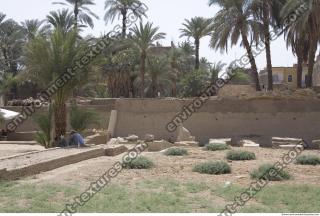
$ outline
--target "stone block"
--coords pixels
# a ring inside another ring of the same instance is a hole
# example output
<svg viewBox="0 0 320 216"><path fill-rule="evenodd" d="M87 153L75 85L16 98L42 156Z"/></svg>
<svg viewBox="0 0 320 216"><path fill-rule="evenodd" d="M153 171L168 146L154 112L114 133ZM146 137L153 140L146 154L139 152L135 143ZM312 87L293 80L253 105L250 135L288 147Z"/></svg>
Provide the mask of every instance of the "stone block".
<svg viewBox="0 0 320 216"><path fill-rule="evenodd" d="M128 151L128 148L122 145L120 146L108 146L105 150L105 155L108 156L116 156Z"/></svg>
<svg viewBox="0 0 320 216"><path fill-rule="evenodd" d="M243 145L243 141L242 137L238 136L234 136L231 138L231 142L230 145L234 147L242 147Z"/></svg>
<svg viewBox="0 0 320 216"><path fill-rule="evenodd" d="M146 143L147 142L153 142L155 138L154 135L150 134L146 134L144 139Z"/></svg>
<svg viewBox="0 0 320 216"><path fill-rule="evenodd" d="M191 135L190 131L182 126L181 125L178 127L177 142L186 141L195 141L195 137Z"/></svg>
<svg viewBox="0 0 320 216"><path fill-rule="evenodd" d="M312 144L308 146L308 149L311 149L320 150L320 140L314 140L310 143Z"/></svg>

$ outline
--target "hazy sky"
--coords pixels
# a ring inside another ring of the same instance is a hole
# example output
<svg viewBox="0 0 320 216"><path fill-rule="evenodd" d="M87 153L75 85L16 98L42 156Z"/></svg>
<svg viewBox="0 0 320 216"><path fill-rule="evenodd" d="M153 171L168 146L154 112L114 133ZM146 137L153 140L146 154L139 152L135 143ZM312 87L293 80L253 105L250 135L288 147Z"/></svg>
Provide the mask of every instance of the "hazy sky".
<svg viewBox="0 0 320 216"><path fill-rule="evenodd" d="M196 16L213 17L218 10L218 8L208 6L208 0L142 0L150 9L147 11L148 19L158 26L159 26L161 31L167 34L166 40L160 42L164 45L170 45L170 41L178 42L185 39L179 37L181 25L186 18L188 19ZM63 7L59 5L51 5L55 0L2 0L0 11L6 14L8 18L12 18L19 22L29 19L44 19L49 12ZM210 62L223 61L221 62L229 63L235 59L241 57L245 52L244 48L237 46L230 49L228 53L220 53L220 51L216 51L209 48L209 36L201 40L201 44L200 55L208 58ZM291 49L287 50L283 36L280 36L280 38L272 43L272 60L274 66L291 66L296 62L296 58L292 54ZM96 20L94 29L87 29L85 32L98 36L107 31L120 22L121 21L115 21L115 23L106 25L103 19L104 15L104 0L95 0L96 5L91 7L92 11L100 16L100 20ZM259 69L263 69L265 66L265 53L263 53L256 59Z"/></svg>

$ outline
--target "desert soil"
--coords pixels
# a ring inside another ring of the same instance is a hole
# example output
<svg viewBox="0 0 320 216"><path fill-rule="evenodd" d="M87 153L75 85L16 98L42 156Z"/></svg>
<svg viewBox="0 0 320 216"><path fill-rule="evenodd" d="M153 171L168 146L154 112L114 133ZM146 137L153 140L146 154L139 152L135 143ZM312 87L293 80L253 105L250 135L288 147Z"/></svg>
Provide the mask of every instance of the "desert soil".
<svg viewBox="0 0 320 216"><path fill-rule="evenodd" d="M227 182L244 186L249 186L252 181L249 174L252 170L265 163L275 163L281 159L289 150L271 149L267 149L251 147L243 148L232 148L251 151L256 154L257 160L250 161L228 162L232 168L232 174L223 175L217 176L200 174L192 172L193 166L199 163L208 161L225 160L226 151L213 152L205 151L199 147L186 147L189 153L187 156L175 157L169 157L160 152L151 153L147 152L141 154L153 160L155 166L149 170L123 170L116 178L111 181L130 186L144 180L155 180L161 178L168 178L176 180L182 183L191 181L196 182L204 182L211 184L223 185ZM71 182L75 182L85 189L91 182L95 181L112 167L113 164L122 160L123 154L115 157L101 157L62 167L57 169L20 180L21 183L54 183L67 185ZM287 169L293 177L290 181L271 183L272 184L305 184L320 185L320 166L303 166L294 164L290 164ZM320 151L304 151L303 154L308 154L319 155Z"/></svg>

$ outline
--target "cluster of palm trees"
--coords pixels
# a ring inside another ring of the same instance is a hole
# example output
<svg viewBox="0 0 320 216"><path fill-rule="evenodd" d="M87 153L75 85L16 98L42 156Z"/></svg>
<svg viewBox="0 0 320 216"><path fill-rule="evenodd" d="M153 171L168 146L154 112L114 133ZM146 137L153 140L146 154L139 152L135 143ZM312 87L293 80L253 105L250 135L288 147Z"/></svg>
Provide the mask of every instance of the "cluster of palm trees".
<svg viewBox="0 0 320 216"><path fill-rule="evenodd" d="M221 10L212 18L195 17L184 21L180 30L182 38L188 39L177 44L172 43L170 48L163 47L159 42L166 37L164 33L152 23L143 21L147 16L146 6L139 0L106 0L104 21L113 23L117 19L121 20L121 31L117 37L113 38L113 43L97 58L85 67L76 71L76 78L57 90L55 94L50 98L53 109L52 119L55 123L55 135L66 134L66 103L70 98L78 95L82 96L121 97L151 97L166 96L173 97L182 96L186 97L197 96L206 85L210 85L219 75L226 65L220 62L213 64L206 59L200 57L200 40L207 36L211 37L210 48L228 52L228 47L240 44L245 48L251 68L251 74L257 90L261 90L255 58L254 49L261 42L265 45L268 76L268 89L273 90L271 51L271 38L270 31L274 29L280 29L279 33L283 34L287 43L292 49L298 60L298 87L301 87L302 64L308 60L309 73L307 86L311 88L314 62L320 35L320 20L317 12L320 12L319 0L236 0L209 0L209 6L218 6ZM7 19L4 14L0 14L0 50L1 94L15 93L19 83L30 82L42 91L59 77L79 59L91 45L97 42L100 38L82 37L81 31L87 27L94 28L94 20L99 18L89 7L95 4L93 0L66 0L62 2L53 2L67 7L60 10L50 12L45 20L27 20L20 24L11 19ZM307 5L307 10L297 15L296 20L289 25L284 25L284 20L292 15L303 3ZM245 68L231 68L239 74L234 79L246 80Z"/></svg>
<svg viewBox="0 0 320 216"><path fill-rule="evenodd" d="M230 40L231 45L237 45L240 38L250 60L252 75L256 83L256 90L261 90L258 77L258 73L253 51L254 47L261 42L265 44L267 68L268 74L268 89L273 90L272 70L271 51L270 46L271 40L270 29L281 29L281 31L277 31L279 35L284 34L288 46L291 46L295 55L297 56L298 62L297 72L298 88L301 88L302 72L302 65L304 61L308 61L308 74L307 87L312 87L312 80L313 68L315 61L315 57L320 37L320 20L317 14L320 10L320 0L305 0L307 1L294 0L210 0L208 5L218 5L221 9L214 18L213 25L213 33L211 43L211 47L218 49L228 49ZM284 25L287 18L294 18L293 22L288 25ZM298 10L304 4L305 11ZM300 13L294 13L297 9Z"/></svg>

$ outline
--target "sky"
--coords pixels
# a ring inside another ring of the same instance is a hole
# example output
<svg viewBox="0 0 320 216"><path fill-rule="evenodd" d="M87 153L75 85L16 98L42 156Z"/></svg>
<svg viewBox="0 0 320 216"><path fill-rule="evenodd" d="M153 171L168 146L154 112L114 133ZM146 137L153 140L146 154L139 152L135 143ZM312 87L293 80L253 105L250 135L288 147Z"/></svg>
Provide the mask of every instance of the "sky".
<svg viewBox="0 0 320 216"><path fill-rule="evenodd" d="M160 27L160 31L166 33L166 39L161 41L162 45L169 46L172 40L176 43L183 41L188 38L180 38L180 29L185 19L189 19L196 16L208 17L214 17L219 9L218 7L208 7L208 0L142 0L149 8L147 12L148 20ZM18 22L21 22L27 19L44 19L49 12L64 7L60 5L53 5L52 2L59 0L0 0L1 4L0 12L5 13L8 18L12 18ZM211 62L218 62L229 63L245 54L245 48L238 46L236 46L229 48L228 53L213 50L209 46L210 37L206 37L201 40L200 56L205 57ZM282 34L277 40L272 42L271 48L272 54L272 60L273 66L284 66L289 67L296 63L296 59L291 52L291 48L287 49L286 43ZM121 21L115 20L113 24L109 23L106 25L103 18L105 13L104 8L104 4L105 0L95 0L96 5L91 7L91 10L101 18L95 21L95 27L92 29L86 29L85 33L99 36L111 30L116 25L121 23ZM263 51L256 59L259 70L264 69L266 64L265 55Z"/></svg>

